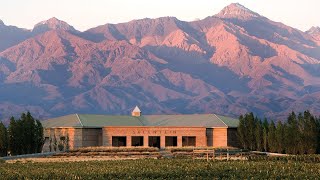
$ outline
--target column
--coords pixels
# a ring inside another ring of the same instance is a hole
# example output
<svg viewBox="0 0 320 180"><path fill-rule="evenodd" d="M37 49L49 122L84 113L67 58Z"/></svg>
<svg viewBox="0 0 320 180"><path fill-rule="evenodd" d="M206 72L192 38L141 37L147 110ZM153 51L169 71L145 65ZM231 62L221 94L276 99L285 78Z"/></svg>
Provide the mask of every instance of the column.
<svg viewBox="0 0 320 180"><path fill-rule="evenodd" d="M160 148L165 148L165 136L160 136Z"/></svg>
<svg viewBox="0 0 320 180"><path fill-rule="evenodd" d="M131 141L132 137L130 136L126 136L126 145L127 147L131 147L132 146Z"/></svg>
<svg viewBox="0 0 320 180"><path fill-rule="evenodd" d="M143 136L143 142L144 140L143 147L148 147L148 136Z"/></svg>
<svg viewBox="0 0 320 180"><path fill-rule="evenodd" d="M182 147L182 136L177 136L177 147Z"/></svg>

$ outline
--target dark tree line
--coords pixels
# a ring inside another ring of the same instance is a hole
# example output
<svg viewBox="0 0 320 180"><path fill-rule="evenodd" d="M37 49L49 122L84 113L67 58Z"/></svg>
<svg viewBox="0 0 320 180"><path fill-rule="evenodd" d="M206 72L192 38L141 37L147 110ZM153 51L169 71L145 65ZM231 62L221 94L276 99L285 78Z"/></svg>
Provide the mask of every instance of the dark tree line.
<svg viewBox="0 0 320 180"><path fill-rule="evenodd" d="M24 112L18 120L13 117L10 119L10 123L7 129L0 121L0 156L6 156L8 151L13 155L28 154L33 153L37 153L41 152L44 141L43 134L43 127L40 121L33 118L29 111L26 115Z"/></svg>
<svg viewBox="0 0 320 180"><path fill-rule="evenodd" d="M238 135L242 148L253 150L273 152L281 153L296 154L311 154L320 153L320 119L312 115L309 111L305 111L304 113L300 113L297 115L293 112L289 114L286 122L279 121L275 123L272 119L270 122L266 119L262 120L256 117L255 117L253 113L248 113L239 117Z"/></svg>

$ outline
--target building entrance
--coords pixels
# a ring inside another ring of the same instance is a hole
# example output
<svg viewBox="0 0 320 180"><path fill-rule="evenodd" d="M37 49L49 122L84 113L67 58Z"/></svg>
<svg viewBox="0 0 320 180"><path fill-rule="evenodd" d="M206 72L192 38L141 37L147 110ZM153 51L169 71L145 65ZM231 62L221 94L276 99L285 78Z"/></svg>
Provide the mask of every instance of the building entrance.
<svg viewBox="0 0 320 180"><path fill-rule="evenodd" d="M160 148L160 136L149 136L149 144L148 142L149 147L155 147Z"/></svg>

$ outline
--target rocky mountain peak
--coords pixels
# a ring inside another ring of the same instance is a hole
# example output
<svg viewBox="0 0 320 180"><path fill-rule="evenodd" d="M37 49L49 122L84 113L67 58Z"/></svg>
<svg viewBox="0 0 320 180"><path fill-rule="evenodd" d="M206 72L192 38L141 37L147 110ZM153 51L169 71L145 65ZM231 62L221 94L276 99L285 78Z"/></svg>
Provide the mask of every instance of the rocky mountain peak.
<svg viewBox="0 0 320 180"><path fill-rule="evenodd" d="M242 5L238 3L232 3L221 10L216 16L222 18L244 18L257 17L261 16L259 14L254 12Z"/></svg>
<svg viewBox="0 0 320 180"><path fill-rule="evenodd" d="M307 31L305 31L309 34L319 34L320 32L320 27L317 26L317 27L314 26L312 27Z"/></svg>
<svg viewBox="0 0 320 180"><path fill-rule="evenodd" d="M0 19L0 26L4 26L4 22Z"/></svg>
<svg viewBox="0 0 320 180"><path fill-rule="evenodd" d="M58 19L54 17L47 20L43 21L42 21L34 26L33 31L34 32L44 32L50 30L59 30L72 31L76 31L73 26L70 25L64 21Z"/></svg>

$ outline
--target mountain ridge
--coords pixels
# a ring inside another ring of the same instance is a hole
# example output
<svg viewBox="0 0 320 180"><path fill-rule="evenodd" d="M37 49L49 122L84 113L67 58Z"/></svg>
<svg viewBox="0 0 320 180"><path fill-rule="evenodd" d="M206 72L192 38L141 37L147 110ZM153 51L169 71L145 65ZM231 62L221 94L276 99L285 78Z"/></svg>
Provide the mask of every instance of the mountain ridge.
<svg viewBox="0 0 320 180"><path fill-rule="evenodd" d="M43 118L73 113L122 114L129 114L132 107L139 105L145 114L214 113L236 117L251 110L261 117L284 118L291 110L300 111L308 109L317 114L320 106L318 93L320 89L320 49L319 42L314 35L270 20L238 4L231 4L217 14L204 19L190 22L182 21L174 17L148 18L116 24L107 24L95 27L83 32L78 31L66 22L53 18L42 22L44 29L33 31L11 45L5 41L0 41L0 46L9 47L0 51L0 110L4 110L3 118L13 115L8 110L11 106L18 110L35 110L38 117Z"/></svg>

